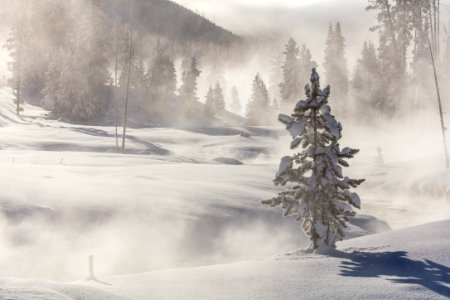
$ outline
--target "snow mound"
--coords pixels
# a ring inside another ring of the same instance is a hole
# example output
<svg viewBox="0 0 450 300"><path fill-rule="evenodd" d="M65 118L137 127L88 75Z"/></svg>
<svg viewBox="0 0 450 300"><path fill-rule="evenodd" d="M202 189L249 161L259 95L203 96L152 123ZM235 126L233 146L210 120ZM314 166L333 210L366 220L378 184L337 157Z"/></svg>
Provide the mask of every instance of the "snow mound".
<svg viewBox="0 0 450 300"><path fill-rule="evenodd" d="M12 222L19 222L28 218L41 217L45 219L51 219L55 217L55 210L52 208L47 206L43 206L31 204L22 204L24 205L17 204L13 204L9 203L5 204L0 204L0 211L6 218L8 220Z"/></svg>
<svg viewBox="0 0 450 300"><path fill-rule="evenodd" d="M346 299L448 299L450 292L450 220L432 223L411 228L372 235L342 242L340 248L329 255L308 254L302 251L295 251L284 255L263 260L234 264L210 266L198 268L158 271L149 273L106 278L113 285L103 286L104 290L116 295L127 296L133 299L212 299ZM409 243L413 239L416 243Z"/></svg>
<svg viewBox="0 0 450 300"><path fill-rule="evenodd" d="M388 223L380 219L373 216L365 215L361 215L357 214L356 216L350 219L349 226L346 230L346 239L354 238L371 234L384 232L392 230Z"/></svg>
<svg viewBox="0 0 450 300"><path fill-rule="evenodd" d="M219 157L214 159L216 162L228 165L240 165L244 164L240 161L236 159L224 157Z"/></svg>
<svg viewBox="0 0 450 300"><path fill-rule="evenodd" d="M450 220L446 220L405 229L381 233L349 240L341 243L339 249L322 255L308 253L302 250L295 250L282 255L240 263L181 269L164 270L137 274L108 277L95 281L80 281L69 284L59 284L54 282L10 279L0 280L0 298L5 299L138 299L304 299L448 299L450 295L450 258L448 254L450 250ZM415 243L408 242L415 239Z"/></svg>

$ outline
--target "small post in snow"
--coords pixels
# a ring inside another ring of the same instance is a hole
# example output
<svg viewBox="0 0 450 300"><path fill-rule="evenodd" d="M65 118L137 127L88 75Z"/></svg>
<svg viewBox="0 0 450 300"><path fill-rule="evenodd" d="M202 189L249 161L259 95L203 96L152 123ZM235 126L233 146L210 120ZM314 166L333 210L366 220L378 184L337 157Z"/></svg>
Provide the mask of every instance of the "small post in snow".
<svg viewBox="0 0 450 300"><path fill-rule="evenodd" d="M89 269L89 277L87 278L91 279L95 279L94 270L94 257L95 256L91 255L88 257Z"/></svg>

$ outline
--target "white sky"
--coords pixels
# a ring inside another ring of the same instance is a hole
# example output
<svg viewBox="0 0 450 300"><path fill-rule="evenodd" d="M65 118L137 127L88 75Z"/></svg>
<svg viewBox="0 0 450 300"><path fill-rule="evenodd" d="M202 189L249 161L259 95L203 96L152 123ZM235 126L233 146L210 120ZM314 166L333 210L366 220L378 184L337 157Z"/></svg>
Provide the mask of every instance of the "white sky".
<svg viewBox="0 0 450 300"><path fill-rule="evenodd" d="M236 5L261 7L262 6L293 7L297 7L314 4L337 1L338 0L230 0L226 1L220 0L173 0L176 2L186 7L199 9L204 8L211 8L211 7L224 4L225 5Z"/></svg>
<svg viewBox="0 0 450 300"><path fill-rule="evenodd" d="M326 3L337 2L339 0L225 0L172 0L175 2L185 7L204 15L208 18L214 20L218 19L221 20L231 12L235 12L241 9L247 9L251 8L258 9L266 9L270 8L279 9L294 9L302 7ZM351 0L355 2L359 0Z"/></svg>
<svg viewBox="0 0 450 300"><path fill-rule="evenodd" d="M329 22L341 21L341 23L348 23L349 26L359 28L364 24L366 28L376 24L370 24L371 19L375 22L375 18L368 18L365 8L368 4L367 0L172 0L175 2L209 19L219 25L239 35L254 35L262 32L283 33L291 34L291 32L306 26L312 28L325 25L326 28Z"/></svg>

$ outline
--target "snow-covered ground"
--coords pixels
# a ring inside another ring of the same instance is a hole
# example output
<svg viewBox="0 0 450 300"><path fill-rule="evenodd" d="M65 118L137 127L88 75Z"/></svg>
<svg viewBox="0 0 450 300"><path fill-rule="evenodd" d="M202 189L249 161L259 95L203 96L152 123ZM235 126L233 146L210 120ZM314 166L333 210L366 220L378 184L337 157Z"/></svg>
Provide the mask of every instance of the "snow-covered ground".
<svg viewBox="0 0 450 300"><path fill-rule="evenodd" d="M68 284L58 284L53 282L10 279L0 280L0 298L5 299L28 299L32 297L42 299L418 299L448 299L450 294L450 257L447 252L450 247L450 221L442 221L406 229L371 235L350 240L341 243L338 251L328 256L306 254L298 250L270 257L238 263L180 269L164 270L138 274L107 277L97 281L81 281Z"/></svg>
<svg viewBox="0 0 450 300"><path fill-rule="evenodd" d="M82 281L68 284L22 279L0 279L0 299L111 299L124 297L130 299L178 298L203 299L221 298L226 299L370 298L429 299L450 296L449 261L450 238L447 221L411 228L406 227L450 218L449 173L443 168L439 145L439 132L425 136L400 132L370 132L344 124L344 146L360 147L361 153L348 170L353 177L368 179L359 190L363 206L361 213L387 221L392 228L401 230L357 238L340 243L339 249L345 252L329 257L309 255L294 251L308 244L297 223L281 217L281 211L261 207L260 201L274 196L279 189L271 184L280 157L288 152L289 138L282 127L262 128L209 128L190 130L163 128L131 128L127 140L127 155L115 154L114 127L75 125L46 119L42 109L26 105L23 119L15 117L10 89L0 89L0 96L0 203L0 230L3 238L0 244L0 277L35 278L68 282L87 277L87 256L95 255L95 272L103 283ZM356 220L349 230L351 238L387 229L383 223L367 217ZM377 146L382 146L386 163L380 166L375 163ZM250 137L240 136L243 129ZM364 220L372 221L370 229Z"/></svg>

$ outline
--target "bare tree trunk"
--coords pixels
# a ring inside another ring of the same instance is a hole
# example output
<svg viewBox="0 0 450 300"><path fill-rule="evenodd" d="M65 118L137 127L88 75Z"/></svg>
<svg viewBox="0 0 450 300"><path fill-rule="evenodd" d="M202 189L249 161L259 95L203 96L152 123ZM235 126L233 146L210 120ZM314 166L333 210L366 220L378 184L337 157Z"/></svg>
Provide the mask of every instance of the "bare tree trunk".
<svg viewBox="0 0 450 300"><path fill-rule="evenodd" d="M441 27L440 20L440 0L437 0L437 54L438 62L440 59L440 25Z"/></svg>
<svg viewBox="0 0 450 300"><path fill-rule="evenodd" d="M384 0L385 5L390 27L391 35L392 40L396 51L400 51L399 50L397 46L397 43L395 35L394 26L390 9L390 5L388 0Z"/></svg>
<svg viewBox="0 0 450 300"><path fill-rule="evenodd" d="M21 93L21 89L22 81L21 83L22 55L22 47L23 39L22 34L23 36L22 29L23 31L22 24L23 20L22 19L22 11L18 12L20 13L19 19L17 25L17 29L16 48L17 54L16 69L17 67L16 74L16 113L18 117L20 115Z"/></svg>
<svg viewBox="0 0 450 300"><path fill-rule="evenodd" d="M133 30L131 26L130 28L130 38L129 49L128 70L127 82L126 95L125 105L124 114L124 120L122 142L122 153L125 153L125 143L127 124L128 103L129 99L129 91L131 72L132 57L133 39Z"/></svg>
<svg viewBox="0 0 450 300"><path fill-rule="evenodd" d="M429 46L432 47L434 47L435 43L434 27L433 16L433 6L430 0L429 5L430 8L429 13L430 32L431 38L431 42L429 42Z"/></svg>
<svg viewBox="0 0 450 300"><path fill-rule="evenodd" d="M434 53L438 54L437 46L438 44L437 27L438 26L437 21L437 13L436 0L433 0L433 6L434 24L434 38L435 36L434 43Z"/></svg>
<svg viewBox="0 0 450 300"><path fill-rule="evenodd" d="M117 80L118 64L118 25L116 22L115 43L115 59L114 80L114 87L115 107L115 122L114 120L115 126L115 133L116 147L116 151L119 152L119 148L118 127L118 84Z"/></svg>
<svg viewBox="0 0 450 300"><path fill-rule="evenodd" d="M441 101L439 86L434 57L430 41L428 40L429 45L430 49L430 54L433 67L434 76L436 87L438 104L439 108L440 119L441 125L442 133L446 163L446 168L449 169L450 167L449 157L446 138L446 132L445 134L446 129L443 116L442 102Z"/></svg>

